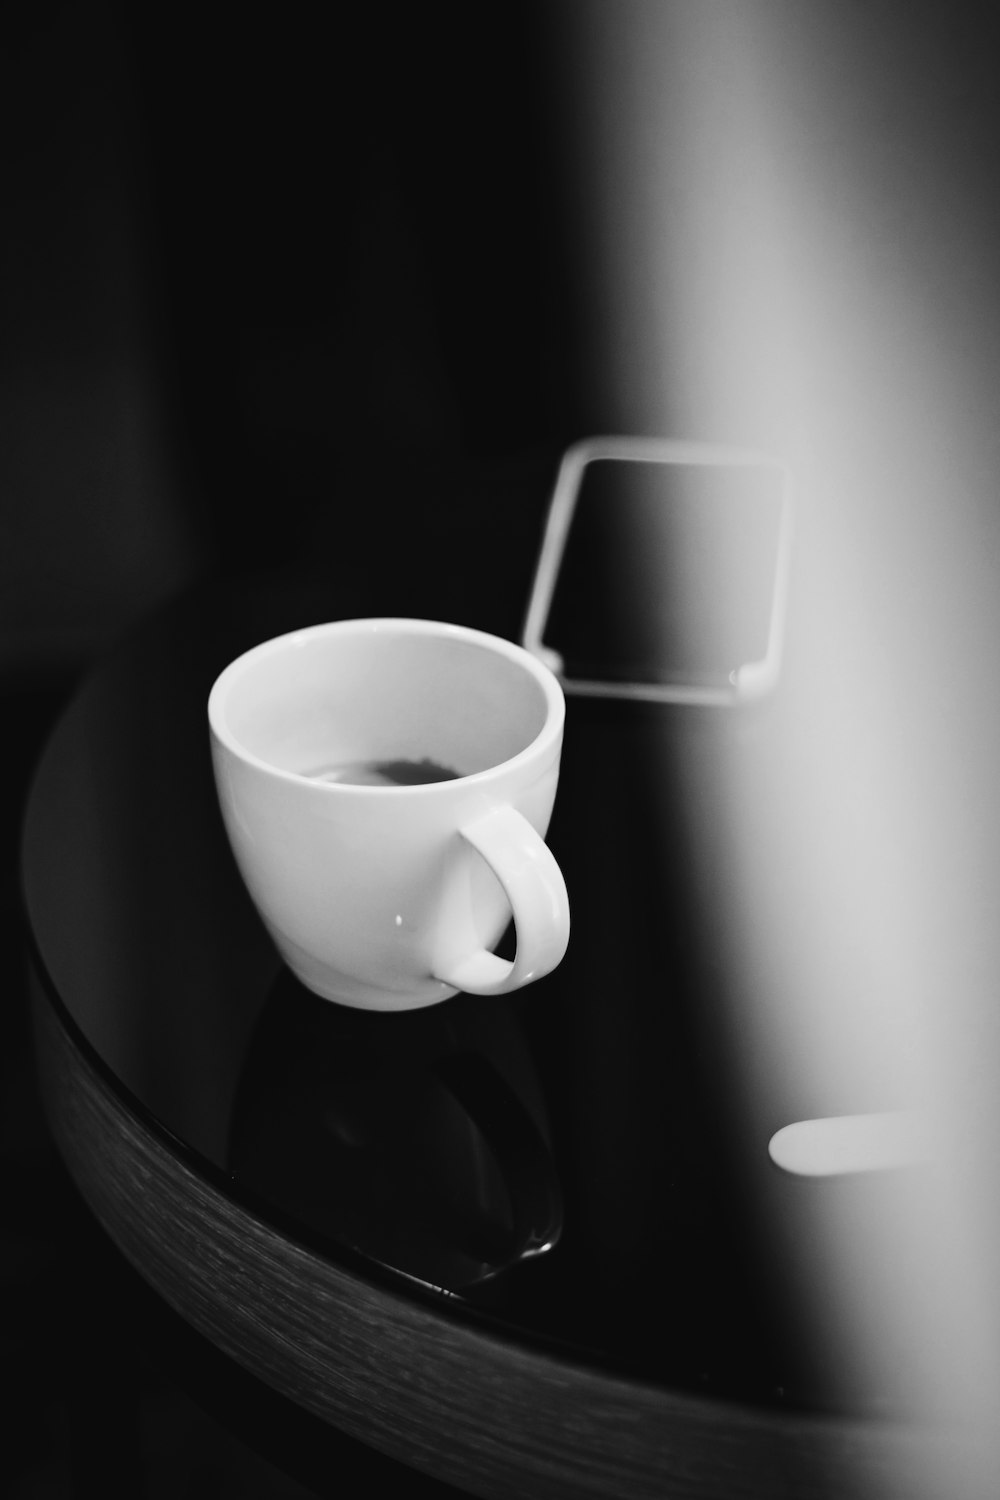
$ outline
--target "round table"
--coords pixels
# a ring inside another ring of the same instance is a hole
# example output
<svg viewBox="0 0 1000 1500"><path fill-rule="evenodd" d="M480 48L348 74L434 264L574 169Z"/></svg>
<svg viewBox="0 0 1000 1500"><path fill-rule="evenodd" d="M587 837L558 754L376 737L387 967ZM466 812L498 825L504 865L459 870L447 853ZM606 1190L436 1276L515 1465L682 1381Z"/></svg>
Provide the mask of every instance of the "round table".
<svg viewBox="0 0 1000 1500"><path fill-rule="evenodd" d="M228 660L260 639L322 619L390 613L447 617L517 638L524 598L522 575L450 592L443 574L331 580L318 571L207 584L150 621L87 677L57 727L38 768L23 828L24 891L35 962L38 1061L48 1121L62 1156L92 1213L145 1281L192 1326L257 1379L328 1424L424 1473L479 1496L844 1497L862 1480L890 1492L907 1429L824 1388L823 1353L804 1337L774 1269L775 1248L740 1165L712 1051L710 982L685 861L683 796L659 795L651 817L650 777L668 786L677 738L705 733L699 713L572 699L551 845L565 872L574 915L570 952L557 972L512 999L455 999L407 1017L364 1017L310 997L285 973L246 896L227 847L212 787L204 704L213 678Z"/></svg>

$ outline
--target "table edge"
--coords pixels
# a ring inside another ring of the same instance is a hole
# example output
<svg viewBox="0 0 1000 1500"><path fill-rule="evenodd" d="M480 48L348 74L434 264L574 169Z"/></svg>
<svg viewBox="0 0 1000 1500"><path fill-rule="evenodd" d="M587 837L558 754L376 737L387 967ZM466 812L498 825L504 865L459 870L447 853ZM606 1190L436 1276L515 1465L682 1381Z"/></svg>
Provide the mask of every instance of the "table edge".
<svg viewBox="0 0 1000 1500"><path fill-rule="evenodd" d="M907 1471L918 1434L902 1425L751 1408L672 1391L546 1353L445 1314L335 1264L252 1213L174 1152L115 1092L76 1043L36 975L32 978L33 1025L42 1104L53 1140L86 1204L124 1257L184 1320L246 1370L321 1420L404 1463L475 1495L614 1496L627 1500L691 1500L842 1496L864 1482L887 1496L897 1492L894 1476Z"/></svg>

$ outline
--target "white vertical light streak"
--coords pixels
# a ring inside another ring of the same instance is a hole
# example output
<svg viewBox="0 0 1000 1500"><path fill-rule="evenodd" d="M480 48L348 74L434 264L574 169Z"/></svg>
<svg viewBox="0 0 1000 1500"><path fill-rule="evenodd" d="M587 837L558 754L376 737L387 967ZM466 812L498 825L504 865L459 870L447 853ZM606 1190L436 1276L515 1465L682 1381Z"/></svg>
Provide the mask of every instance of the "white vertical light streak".
<svg viewBox="0 0 1000 1500"><path fill-rule="evenodd" d="M786 462L796 477L801 522L788 626L789 686L765 754L720 732L714 798L726 811L702 832L726 909L720 921L737 1001L725 1022L730 1062L762 1155L785 1106L814 1115L908 1108L930 1123L936 1165L886 1185L884 1198L792 1200L763 1175L761 1191L787 1221L793 1270L847 1386L878 1388L915 1422L914 1465L904 1484L913 1496L992 1496L1000 1467L1000 1106L1000 419L1000 186L992 176L988 82L978 70L975 11L955 20L939 7L781 0L574 0L551 9L565 42L564 134L576 174L580 254L590 295L594 401L605 429L757 446Z"/></svg>

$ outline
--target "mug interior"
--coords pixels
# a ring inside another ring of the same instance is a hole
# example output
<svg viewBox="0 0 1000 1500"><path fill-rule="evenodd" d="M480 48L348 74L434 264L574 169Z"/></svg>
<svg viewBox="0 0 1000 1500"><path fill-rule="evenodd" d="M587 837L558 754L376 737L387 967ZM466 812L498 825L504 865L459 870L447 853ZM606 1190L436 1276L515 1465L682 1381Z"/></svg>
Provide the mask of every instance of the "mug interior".
<svg viewBox="0 0 1000 1500"><path fill-rule="evenodd" d="M464 635L405 630L381 622L376 626L302 634L277 641L237 663L220 711L226 729L244 751L278 769L306 776L334 779L337 766L379 762L428 762L456 776L468 776L501 764L525 750L544 729L551 706L543 683L519 657Z"/></svg>

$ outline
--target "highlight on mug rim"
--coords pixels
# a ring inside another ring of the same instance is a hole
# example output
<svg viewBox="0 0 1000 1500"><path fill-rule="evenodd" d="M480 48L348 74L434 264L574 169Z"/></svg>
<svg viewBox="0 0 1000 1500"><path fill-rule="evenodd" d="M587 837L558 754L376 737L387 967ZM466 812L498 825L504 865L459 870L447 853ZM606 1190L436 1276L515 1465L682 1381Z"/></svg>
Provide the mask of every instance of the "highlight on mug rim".
<svg viewBox="0 0 1000 1500"><path fill-rule="evenodd" d="M565 700L561 684L546 664L524 647L505 638L475 628L437 620L399 616L380 616L315 623L264 640L242 652L225 666L214 681L208 697L208 717L212 735L220 745L239 760L275 778L333 795L398 796L402 793L424 796L443 795L457 786L486 785L528 761L559 749L565 720ZM227 717L229 694L257 662L331 638L391 636L420 637L465 643L513 663L531 677L544 695L545 717L539 732L515 754L485 768L445 780L398 785L370 785L351 782L318 781L310 774L285 768L249 749L231 729Z"/></svg>

